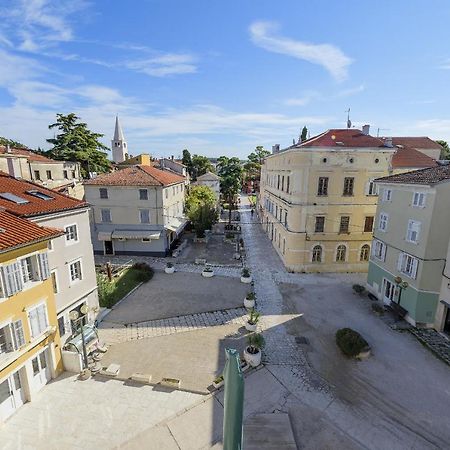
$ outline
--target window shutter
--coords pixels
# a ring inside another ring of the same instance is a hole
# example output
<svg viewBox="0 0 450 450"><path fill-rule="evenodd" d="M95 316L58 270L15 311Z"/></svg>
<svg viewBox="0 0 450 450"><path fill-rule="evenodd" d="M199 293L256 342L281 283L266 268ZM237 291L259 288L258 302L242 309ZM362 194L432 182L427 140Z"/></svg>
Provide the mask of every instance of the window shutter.
<svg viewBox="0 0 450 450"><path fill-rule="evenodd" d="M48 257L46 253L40 253L38 256L39 261L39 265L41 277L42 280L47 280L50 276L50 272L48 260Z"/></svg>
<svg viewBox="0 0 450 450"><path fill-rule="evenodd" d="M418 268L418 260L415 258L414 257L412 270L411 277L416 280Z"/></svg>
<svg viewBox="0 0 450 450"><path fill-rule="evenodd" d="M1 273L6 297L13 295L12 292L11 281L10 279L8 266L4 266L2 267L1 268Z"/></svg>
<svg viewBox="0 0 450 450"><path fill-rule="evenodd" d="M403 253L400 253L398 259L398 260L397 268L400 272L402 268L402 266L404 255Z"/></svg>
<svg viewBox="0 0 450 450"><path fill-rule="evenodd" d="M30 310L28 316L29 314L29 318L31 330L31 334L33 338L39 335L39 324L38 319L37 308L33 308L35 309Z"/></svg>
<svg viewBox="0 0 450 450"><path fill-rule="evenodd" d="M25 345L25 340L22 322L21 320L18 320L12 323L13 329L14 342L15 348L16 350Z"/></svg>
<svg viewBox="0 0 450 450"><path fill-rule="evenodd" d="M387 246L384 244L382 244L382 249L381 256L383 263L385 260L386 256L386 252Z"/></svg>

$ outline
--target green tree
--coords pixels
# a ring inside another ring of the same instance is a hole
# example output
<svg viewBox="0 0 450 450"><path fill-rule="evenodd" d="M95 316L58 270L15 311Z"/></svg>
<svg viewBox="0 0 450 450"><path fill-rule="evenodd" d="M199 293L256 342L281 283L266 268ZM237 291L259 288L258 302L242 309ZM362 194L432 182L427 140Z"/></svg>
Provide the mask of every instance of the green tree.
<svg viewBox="0 0 450 450"><path fill-rule="evenodd" d="M231 226L231 216L233 207L235 200L241 189L241 180L243 169L241 165L240 160L236 157L229 158L225 156L221 156L218 160L218 174L221 178L220 186L221 192L228 204L229 212L229 216L228 225Z"/></svg>
<svg viewBox="0 0 450 450"><path fill-rule="evenodd" d="M13 140L3 137L0 136L0 145L5 147L8 145L12 148L22 148L27 149L27 146L17 141Z"/></svg>
<svg viewBox="0 0 450 450"><path fill-rule="evenodd" d="M441 150L440 159L443 159L450 160L450 148L448 142L443 140L437 140L435 141L444 148Z"/></svg>
<svg viewBox="0 0 450 450"><path fill-rule="evenodd" d="M49 125L49 129L56 129L61 132L52 139L46 139L53 146L50 150L46 152L46 155L54 159L80 162L83 177L87 178L90 172L104 173L110 171L110 162L107 158L107 152L108 148L98 140L104 135L89 130L86 123L79 122L79 118L73 112L66 115L62 114L57 114L57 118L55 123Z"/></svg>
<svg viewBox="0 0 450 450"><path fill-rule="evenodd" d="M248 161L244 164L245 176L246 179L255 180L259 180L260 178L261 165L262 165L265 159L271 153L267 150L265 150L263 146L256 146L255 151L248 155Z"/></svg>
<svg viewBox="0 0 450 450"><path fill-rule="evenodd" d="M186 209L187 215L195 230L198 237L203 237L206 229L211 229L212 225L218 220L218 214L216 206L216 197L212 189L207 186L193 186L190 191L186 199Z"/></svg>
<svg viewBox="0 0 450 450"><path fill-rule="evenodd" d="M182 165L183 163L186 167L189 174L192 175L192 160L191 155L188 149L184 149L182 153Z"/></svg>
<svg viewBox="0 0 450 450"><path fill-rule="evenodd" d="M200 155L193 155L192 160L192 171L191 176L194 180L194 181L200 176L204 174L209 171L214 173L214 168L208 158L204 156Z"/></svg>
<svg viewBox="0 0 450 450"><path fill-rule="evenodd" d="M304 126L301 132L300 138L300 142L302 142L306 140L307 138L308 130L306 126Z"/></svg>

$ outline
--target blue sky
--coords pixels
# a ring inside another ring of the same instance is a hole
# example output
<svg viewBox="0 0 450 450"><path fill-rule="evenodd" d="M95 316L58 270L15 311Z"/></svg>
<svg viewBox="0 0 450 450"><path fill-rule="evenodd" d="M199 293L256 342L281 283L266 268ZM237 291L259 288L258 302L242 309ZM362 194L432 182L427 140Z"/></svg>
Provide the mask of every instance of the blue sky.
<svg viewBox="0 0 450 450"><path fill-rule="evenodd" d="M119 114L131 154L146 152L156 156L179 154L184 147L195 153L216 156L223 154L245 157L257 145L290 144L306 124L312 135L333 127L344 127L349 106L354 125L371 124L371 134L394 135L427 135L436 139L450 139L450 4L449 0L343 1L326 0L302 1L230 0L226 1L144 0L111 1L61 0L1 0L0 9L0 134L20 141L32 147L48 147L44 140L52 135L48 127L58 112L75 112L95 131L105 134L104 141L109 146L113 131L115 113Z"/></svg>

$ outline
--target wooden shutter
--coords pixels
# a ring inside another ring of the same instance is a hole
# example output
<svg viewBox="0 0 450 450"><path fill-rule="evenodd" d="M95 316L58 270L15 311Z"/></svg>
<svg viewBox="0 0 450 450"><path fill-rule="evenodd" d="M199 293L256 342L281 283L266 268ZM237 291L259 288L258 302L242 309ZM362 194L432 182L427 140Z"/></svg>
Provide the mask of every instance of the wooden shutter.
<svg viewBox="0 0 450 450"><path fill-rule="evenodd" d="M387 247L384 243L380 245L382 245L382 250L381 257L383 262L385 261L386 255L386 251Z"/></svg>
<svg viewBox="0 0 450 450"><path fill-rule="evenodd" d="M49 266L47 253L40 253L38 256L41 279L44 280L48 279L50 276L50 271Z"/></svg>
<svg viewBox="0 0 450 450"><path fill-rule="evenodd" d="M403 260L405 255L402 253L400 253L398 259L397 269L400 271L401 271L402 267Z"/></svg>
<svg viewBox="0 0 450 450"><path fill-rule="evenodd" d="M21 320L18 320L12 323L14 342L15 348L16 350L25 345L25 340L23 327L22 322Z"/></svg>
<svg viewBox="0 0 450 450"><path fill-rule="evenodd" d="M418 268L418 261L415 257L413 260L413 263L411 277L416 280Z"/></svg>

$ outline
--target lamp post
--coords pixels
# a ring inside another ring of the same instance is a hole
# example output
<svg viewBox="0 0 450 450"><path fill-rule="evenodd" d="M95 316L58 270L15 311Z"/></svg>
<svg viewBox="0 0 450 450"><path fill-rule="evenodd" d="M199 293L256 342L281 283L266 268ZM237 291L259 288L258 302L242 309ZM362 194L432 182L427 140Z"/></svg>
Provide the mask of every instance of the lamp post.
<svg viewBox="0 0 450 450"><path fill-rule="evenodd" d="M88 369L88 360L86 346L82 320L83 321L90 309L88 305L85 304L80 308L81 316L78 311L74 310L69 313L69 319L73 322L75 331L77 331L78 324L80 324L81 337L82 341L83 361L83 369Z"/></svg>
<svg viewBox="0 0 450 450"><path fill-rule="evenodd" d="M397 304L400 305L401 299L401 295L403 290L408 288L409 284L405 281L399 276L397 276L394 280L399 290L399 293L398 300Z"/></svg>

